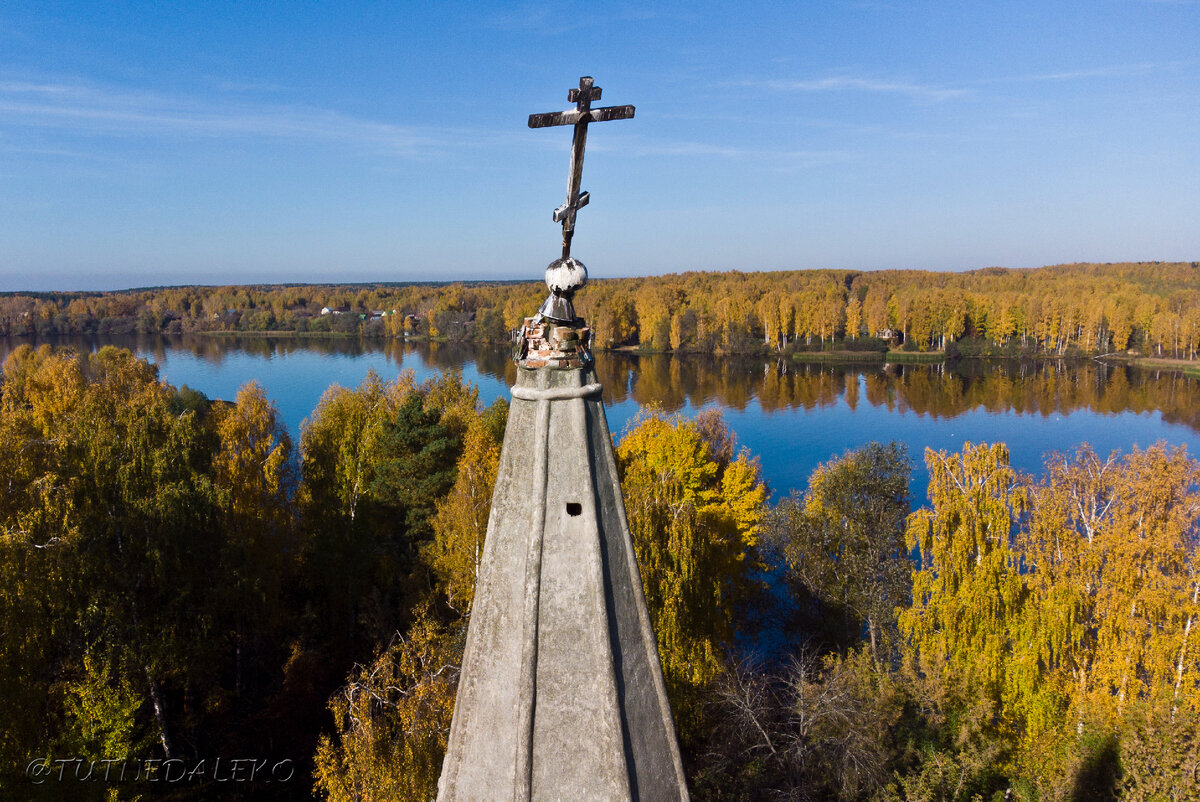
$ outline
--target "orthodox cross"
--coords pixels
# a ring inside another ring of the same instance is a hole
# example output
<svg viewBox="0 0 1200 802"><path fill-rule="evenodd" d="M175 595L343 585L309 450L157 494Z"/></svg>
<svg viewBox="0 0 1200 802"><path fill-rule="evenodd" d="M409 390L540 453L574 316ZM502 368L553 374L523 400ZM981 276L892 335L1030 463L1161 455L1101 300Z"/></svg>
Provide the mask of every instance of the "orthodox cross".
<svg viewBox="0 0 1200 802"><path fill-rule="evenodd" d="M568 100L576 103L576 108L564 111L530 115L528 122L530 129L561 125L574 125L573 137L566 202L553 211L553 221L562 223L563 235L562 259L570 257L570 247L575 225L576 212L589 203L590 193L580 191L580 187L588 123L633 118L636 107L629 105L591 109L591 101L601 99L601 88L594 86L592 76L580 77L579 88L569 90Z"/></svg>

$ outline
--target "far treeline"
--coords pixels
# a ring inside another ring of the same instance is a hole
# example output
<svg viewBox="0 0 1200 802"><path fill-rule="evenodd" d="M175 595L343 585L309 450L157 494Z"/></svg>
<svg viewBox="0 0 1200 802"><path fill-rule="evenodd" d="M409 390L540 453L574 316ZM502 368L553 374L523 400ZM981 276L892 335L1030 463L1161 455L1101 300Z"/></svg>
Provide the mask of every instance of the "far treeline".
<svg viewBox="0 0 1200 802"><path fill-rule="evenodd" d="M723 353L755 351L880 350L899 346L912 351L943 351L948 357L1027 354L1065 356L1134 351L1144 356L1195 360L1200 349L1200 263L1075 264L1029 269L989 268L967 272L877 271L690 272L659 277L593 280L578 296L575 309L592 325L598 347L684 352ZM546 292L541 282L491 283L173 287L98 293L72 292L23 293L0 295L0 335L100 334L222 332L288 332L506 342L528 314L538 308Z"/></svg>
<svg viewBox="0 0 1200 802"><path fill-rule="evenodd" d="M328 389L293 444L261 387L251 382L229 403L160 382L152 365L110 345L91 354L22 345L4 361L0 405L0 794L4 799L432 799L441 767L508 409L503 399L484 409L475 390L451 372L421 385L410 374ZM1200 462L1166 446L1100 456L1088 448L1049 457L1041 477L1018 474L1001 443L923 454L930 476L926 501L910 513L910 459L901 445L873 443L827 460L796 490L773 506L756 461L711 409L692 419L649 411L631 423L615 448L622 490L693 798L729 800L962 800L1196 799L1200 794L1200 599ZM238 784L217 777L217 759L250 759L271 768ZM126 776L101 778L116 763Z"/></svg>

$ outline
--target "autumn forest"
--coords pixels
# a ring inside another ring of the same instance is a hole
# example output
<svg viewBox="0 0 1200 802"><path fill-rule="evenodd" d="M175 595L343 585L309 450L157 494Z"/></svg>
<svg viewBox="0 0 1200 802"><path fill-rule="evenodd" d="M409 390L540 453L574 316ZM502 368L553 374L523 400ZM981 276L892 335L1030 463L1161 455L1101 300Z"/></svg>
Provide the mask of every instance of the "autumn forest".
<svg viewBox="0 0 1200 802"><path fill-rule="evenodd" d="M742 273L697 272L653 278L604 279L592 282L577 300L577 312L590 321L599 348L635 347L650 351L724 353L757 350L869 350L891 346L956 355L1050 354L1059 356L1134 351L1150 357L1195 360L1200 352L1200 263L1138 263L1134 264L1077 264L1031 269L991 268L961 273L910 271L855 272L827 270ZM299 285L164 288L104 293L0 294L0 335L221 332L226 331L424 337L504 343L546 295L541 282L489 284Z"/></svg>
<svg viewBox="0 0 1200 802"><path fill-rule="evenodd" d="M11 350L0 383L0 797L40 799L226 798L372 800L432 799L441 766L508 408L503 399L489 406L453 371L421 384L409 373L327 390L294 441L258 383L223 401L161 381L153 365L111 345L95 351L24 344ZM1051 454L1036 476L1014 470L1005 443L969 443L959 452L908 453L901 443L876 443L829 457L800 487L772 498L757 461L714 410L688 418L669 411L722 374L689 375L647 359L644 410L615 441L622 488L693 798L700 799L983 800L1192 799L1200 796L1200 463L1180 448ZM591 283L575 303L596 329L596 347L665 351L835 353L893 349L943 357L1133 355L1194 361L1200 348L1200 265L1156 263L943 273L899 272L700 273ZM404 336L501 342L544 298L542 284L203 287L0 296L0 335L259 331L285 336ZM176 782L102 781L79 774L105 761L178 760L189 766L239 754L295 767L289 778L216 787L212 772ZM1039 388L1067 385L1045 370L1026 388L1009 377L995 402L1037 408ZM842 392L789 377L758 392L765 405L807 403L800 393ZM36 784L26 767L63 758L76 760ZM929 485L912 499L909 480L918 461L928 469ZM1194 420L1193 393L1181 394L1170 414ZM934 397L915 384L901 388L915 408ZM605 386L627 387L611 361Z"/></svg>

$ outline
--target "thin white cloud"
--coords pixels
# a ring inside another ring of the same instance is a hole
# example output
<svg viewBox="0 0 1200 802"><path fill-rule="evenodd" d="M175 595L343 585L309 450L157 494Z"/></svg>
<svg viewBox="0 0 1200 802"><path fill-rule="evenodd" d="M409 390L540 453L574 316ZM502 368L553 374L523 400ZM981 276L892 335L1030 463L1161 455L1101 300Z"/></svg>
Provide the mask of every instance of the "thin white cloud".
<svg viewBox="0 0 1200 802"><path fill-rule="evenodd" d="M763 86L778 91L824 92L854 91L902 95L924 102L940 102L969 95L969 90L958 88L951 88L894 80L886 80L848 76L833 76L829 77L798 80L773 80L765 82Z"/></svg>
<svg viewBox="0 0 1200 802"><path fill-rule="evenodd" d="M55 95L67 93L71 88L65 85L15 81L0 81L0 94L22 94L26 93Z"/></svg>
<svg viewBox="0 0 1200 802"><path fill-rule="evenodd" d="M654 156L705 156L725 158L743 158L748 155L748 151L743 148L723 146L694 142L664 142L666 143L634 145L628 151L631 155L639 157ZM618 150L614 147L601 147L601 150Z"/></svg>
<svg viewBox="0 0 1200 802"><path fill-rule="evenodd" d="M505 31L529 32L545 36L564 34L584 27L586 23L582 17L565 14L562 10L551 4L524 4L506 11L482 16L479 21L485 26Z"/></svg>
<svg viewBox="0 0 1200 802"><path fill-rule="evenodd" d="M237 137L322 141L412 156L422 150L446 144L443 137L433 130L360 118L327 109L280 105L273 106L207 101L68 84L0 81L0 129L21 127L62 129L81 134L132 137L168 135L199 138L220 138Z"/></svg>
<svg viewBox="0 0 1200 802"><path fill-rule="evenodd" d="M855 158L853 153L842 150L810 150L759 148L717 145L693 141L659 142L628 141L617 143L611 142L596 146L595 150L618 152L637 158L658 157L706 158L763 163L782 168L808 167L843 162Z"/></svg>
<svg viewBox="0 0 1200 802"><path fill-rule="evenodd" d="M1096 78L1123 78L1149 74L1193 63L1186 61L1172 61L1170 62L1151 62L1132 64L1116 65L1021 76L1008 80L1025 81L1065 81Z"/></svg>
<svg viewBox="0 0 1200 802"><path fill-rule="evenodd" d="M202 140L257 140L331 144L409 158L425 158L463 149L534 148L562 151L569 148L570 137L528 137L523 129L445 128L401 125L358 117L327 109L229 99L227 95L204 97L173 96L62 82L0 81L0 150L12 153L67 156L78 151L70 140L36 135L5 142L5 134L19 131L56 132L77 136L134 139L151 137ZM636 158L671 157L728 160L770 164L787 169L845 161L853 156L841 151L813 151L744 147L721 142L646 140L590 143L590 150L620 150ZM83 150L94 160L101 154L93 149Z"/></svg>
<svg viewBox="0 0 1200 802"><path fill-rule="evenodd" d="M631 3L616 7L606 7L601 10L595 10L587 3L578 3L571 7L564 7L563 2L537 2L521 4L501 12L482 15L477 19L483 26L506 31L520 31L546 36L559 35L582 29L594 28L598 25L616 22L627 23L638 23L667 16L678 22L695 18L694 14L683 8L667 12L642 3Z"/></svg>
<svg viewBox="0 0 1200 802"><path fill-rule="evenodd" d="M37 144L11 144L0 138L0 153L5 153L21 155L46 156L61 158L98 160L97 154L86 150L48 146Z"/></svg>
<svg viewBox="0 0 1200 802"><path fill-rule="evenodd" d="M210 78L206 79L217 89L223 92L240 93L251 93L255 92L266 93L276 93L284 91L285 87L275 83L252 81L233 81L223 78Z"/></svg>

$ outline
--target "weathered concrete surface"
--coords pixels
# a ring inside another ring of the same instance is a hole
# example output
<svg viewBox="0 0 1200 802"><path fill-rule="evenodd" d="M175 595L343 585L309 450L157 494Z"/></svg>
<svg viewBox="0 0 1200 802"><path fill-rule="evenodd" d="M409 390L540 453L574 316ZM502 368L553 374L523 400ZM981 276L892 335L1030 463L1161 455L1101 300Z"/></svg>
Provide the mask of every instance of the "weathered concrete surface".
<svg viewBox="0 0 1200 802"><path fill-rule="evenodd" d="M688 798L675 733L626 518L606 419L592 369L520 368L514 390L466 646L455 711L437 798L442 800L619 799L671 800Z"/></svg>

